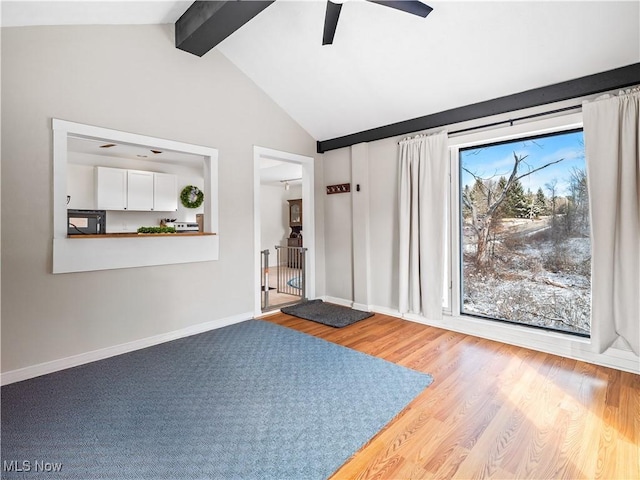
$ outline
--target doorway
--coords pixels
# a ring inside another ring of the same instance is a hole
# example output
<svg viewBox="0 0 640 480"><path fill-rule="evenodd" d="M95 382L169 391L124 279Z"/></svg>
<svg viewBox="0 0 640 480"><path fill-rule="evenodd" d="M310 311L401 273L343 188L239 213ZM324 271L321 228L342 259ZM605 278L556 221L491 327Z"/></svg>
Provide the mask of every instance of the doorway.
<svg viewBox="0 0 640 480"><path fill-rule="evenodd" d="M269 288L268 282L264 286L263 250L268 249L271 253L270 258L275 262L273 273L278 272L276 245L287 247L293 232L300 235L299 241L303 243L305 251L305 268L303 277L297 281L304 283L306 298L315 298L315 250L314 185L314 158L306 156L260 147L254 146L254 306L254 313L257 317L263 313L263 288ZM280 203L282 210L282 216L286 216L286 228L282 231L283 225L279 225L281 234L263 236L263 225L272 221L271 214L265 214L265 206L270 198L281 194L272 192L283 192ZM300 228L289 228L289 207L296 200L301 200L303 211ZM270 188L263 188L266 183Z"/></svg>

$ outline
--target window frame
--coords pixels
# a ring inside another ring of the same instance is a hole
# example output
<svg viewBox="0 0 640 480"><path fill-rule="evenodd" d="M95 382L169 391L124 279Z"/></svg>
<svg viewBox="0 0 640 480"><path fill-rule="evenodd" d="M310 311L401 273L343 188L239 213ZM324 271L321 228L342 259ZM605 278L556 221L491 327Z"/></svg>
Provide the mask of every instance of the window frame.
<svg viewBox="0 0 640 480"><path fill-rule="evenodd" d="M448 297L443 308L443 313L453 319L478 325L482 329L503 330L518 337L525 332L535 332L546 337L566 338L583 343L590 343L589 337L578 336L572 333L559 331L510 322L463 313L461 310L462 284L461 234L460 221L460 175L459 154L460 150L476 146L509 141L527 137L564 132L583 128L582 112L529 121L510 126L449 136L449 188L447 238L445 257L448 261L446 265L445 277L449 279ZM593 331L593 317L591 322Z"/></svg>

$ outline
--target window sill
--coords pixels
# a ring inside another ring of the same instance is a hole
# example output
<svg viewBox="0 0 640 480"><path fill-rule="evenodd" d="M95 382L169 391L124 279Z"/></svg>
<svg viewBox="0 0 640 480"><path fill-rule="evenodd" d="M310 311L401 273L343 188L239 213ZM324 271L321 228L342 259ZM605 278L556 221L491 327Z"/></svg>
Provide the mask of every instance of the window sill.
<svg viewBox="0 0 640 480"><path fill-rule="evenodd" d="M53 239L54 253L52 273L56 274L154 266L213 261L218 260L220 235L208 233L190 232L185 234L121 234L83 235Z"/></svg>

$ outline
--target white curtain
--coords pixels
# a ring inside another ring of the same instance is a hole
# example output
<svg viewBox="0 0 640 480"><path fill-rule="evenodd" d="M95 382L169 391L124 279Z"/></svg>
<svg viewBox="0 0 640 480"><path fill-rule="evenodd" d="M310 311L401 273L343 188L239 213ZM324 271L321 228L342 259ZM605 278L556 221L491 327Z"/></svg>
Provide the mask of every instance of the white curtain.
<svg viewBox="0 0 640 480"><path fill-rule="evenodd" d="M592 336L596 350L602 352L611 346L618 336L622 337L636 354L640 354L640 119L640 92L637 88L614 96L608 96L583 105L584 132L591 215L592 255Z"/></svg>
<svg viewBox="0 0 640 480"><path fill-rule="evenodd" d="M399 312L420 314L431 319L442 319L442 299L444 259L445 215L444 211L447 190L448 137L446 131L435 135L414 137L399 142Z"/></svg>

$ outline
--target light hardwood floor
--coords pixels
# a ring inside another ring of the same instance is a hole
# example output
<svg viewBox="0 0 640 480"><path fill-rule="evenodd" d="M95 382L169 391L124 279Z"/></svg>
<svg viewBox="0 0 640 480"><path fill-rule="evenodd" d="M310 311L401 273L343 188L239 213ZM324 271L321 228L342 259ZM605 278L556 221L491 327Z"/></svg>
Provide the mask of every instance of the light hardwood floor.
<svg viewBox="0 0 640 480"><path fill-rule="evenodd" d="M281 289L299 295L294 295L278 292L278 271L280 267L276 266L271 266L269 269L269 287L274 288L269 290L269 306L265 311L276 309L281 306L298 302L302 299L299 294L299 291L287 285L286 282L301 274L299 269L295 269L284 266L282 269L283 278L281 282ZM263 292L262 304L264 305L264 294Z"/></svg>
<svg viewBox="0 0 640 480"><path fill-rule="evenodd" d="M417 397L391 422L336 472L331 479L424 479L428 478L569 479L640 479L640 376L573 360L451 332L379 314L350 326L337 329L278 313L263 319L432 375L435 381Z"/></svg>

